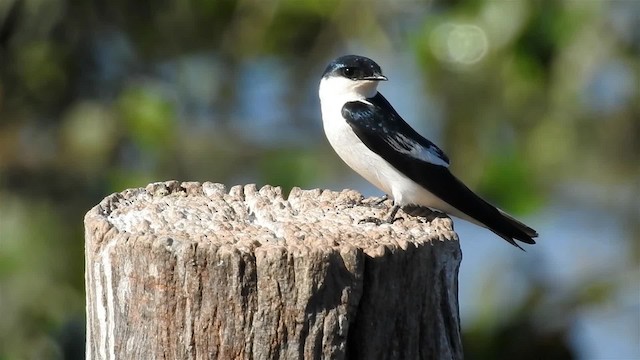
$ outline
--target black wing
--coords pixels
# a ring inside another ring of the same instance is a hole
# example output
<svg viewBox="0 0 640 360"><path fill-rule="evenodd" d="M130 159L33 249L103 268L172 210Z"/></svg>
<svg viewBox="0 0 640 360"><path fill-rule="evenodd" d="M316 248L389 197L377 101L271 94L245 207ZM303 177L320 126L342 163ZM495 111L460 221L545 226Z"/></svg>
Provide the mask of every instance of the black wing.
<svg viewBox="0 0 640 360"><path fill-rule="evenodd" d="M383 151L398 152L411 157L438 165L449 166L449 160L445 153L433 143L419 134L404 121L382 95L380 93L364 102L358 101L346 103L342 110L342 115L346 119L363 142L374 152Z"/></svg>
<svg viewBox="0 0 640 360"><path fill-rule="evenodd" d="M366 101L357 101L346 103L342 110L342 114L360 140L371 150L379 155L398 170L414 181L421 185L438 197L462 212L484 224L491 230L512 244L518 247L513 238L530 244L536 243L533 239L537 234L534 230L505 214L478 196L453 175L446 166L422 157L413 156L416 145L422 146L448 164L449 160L443 152L434 144L417 133L402 119L384 97L379 93ZM405 143L406 147L398 146Z"/></svg>

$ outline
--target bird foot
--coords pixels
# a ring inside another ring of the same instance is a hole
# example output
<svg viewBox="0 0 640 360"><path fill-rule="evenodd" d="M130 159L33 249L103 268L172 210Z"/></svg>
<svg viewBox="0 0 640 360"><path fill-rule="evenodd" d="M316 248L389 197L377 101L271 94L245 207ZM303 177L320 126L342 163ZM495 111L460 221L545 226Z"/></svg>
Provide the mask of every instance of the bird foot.
<svg viewBox="0 0 640 360"><path fill-rule="evenodd" d="M396 221L404 219L401 217L399 217L391 219L389 218L385 219L381 219L374 217L366 217L368 218L361 219L358 224L371 223L372 223L378 226L384 224L392 224Z"/></svg>
<svg viewBox="0 0 640 360"><path fill-rule="evenodd" d="M369 217L362 220L361 219L359 223L369 222L371 223L375 223L376 225L387 224L393 224L396 220L403 219L401 218L396 218L395 216L400 208L398 205L394 205L391 210L389 216L384 220L379 219L374 217Z"/></svg>
<svg viewBox="0 0 640 360"><path fill-rule="evenodd" d="M385 201L387 201L389 198L390 197L386 194L379 198L374 198L369 201L368 202L369 206L375 208L384 208L385 206L383 205Z"/></svg>
<svg viewBox="0 0 640 360"><path fill-rule="evenodd" d="M380 225L383 223L383 220L373 217L369 217L359 220L359 224L370 223L372 223L379 226Z"/></svg>

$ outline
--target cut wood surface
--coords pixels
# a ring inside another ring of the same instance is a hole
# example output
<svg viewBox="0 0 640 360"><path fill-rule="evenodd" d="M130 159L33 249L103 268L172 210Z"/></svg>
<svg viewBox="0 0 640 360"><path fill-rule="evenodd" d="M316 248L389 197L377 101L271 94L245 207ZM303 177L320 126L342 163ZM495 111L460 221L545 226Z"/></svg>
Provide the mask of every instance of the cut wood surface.
<svg viewBox="0 0 640 360"><path fill-rule="evenodd" d="M457 277L462 254L450 218L437 218L429 222L398 212L402 219L390 224L359 223L361 219L373 216L382 218L389 210L390 200L379 206L354 191L302 190L294 188L285 200L279 188L266 186L258 190L255 185L235 186L229 189L220 184L171 181L109 195L85 216L86 246L87 359L462 359L458 310Z"/></svg>

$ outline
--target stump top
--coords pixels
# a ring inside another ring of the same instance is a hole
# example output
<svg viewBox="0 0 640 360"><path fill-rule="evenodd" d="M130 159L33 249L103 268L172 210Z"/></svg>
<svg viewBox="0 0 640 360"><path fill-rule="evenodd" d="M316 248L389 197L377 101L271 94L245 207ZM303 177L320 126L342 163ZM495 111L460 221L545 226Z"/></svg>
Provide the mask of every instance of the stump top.
<svg viewBox="0 0 640 360"><path fill-rule="evenodd" d="M315 189L310 190L293 189L285 200L280 187L267 186L257 189L256 185L235 186L230 189L219 183L209 183L168 181L159 183L153 183L144 188L131 189L110 195L86 214L85 223L100 232L115 231L119 233L134 235L146 235L228 245L249 250L268 245L313 248L352 246L362 248L369 256L380 255L388 248L406 248L409 243L419 244L434 241L457 240L450 218L437 218L428 223L418 218L399 213L402 219L390 224L377 225L370 223L359 223L362 219L373 216L383 218L389 211L389 201L382 206L373 206L373 201L352 190L335 191Z"/></svg>

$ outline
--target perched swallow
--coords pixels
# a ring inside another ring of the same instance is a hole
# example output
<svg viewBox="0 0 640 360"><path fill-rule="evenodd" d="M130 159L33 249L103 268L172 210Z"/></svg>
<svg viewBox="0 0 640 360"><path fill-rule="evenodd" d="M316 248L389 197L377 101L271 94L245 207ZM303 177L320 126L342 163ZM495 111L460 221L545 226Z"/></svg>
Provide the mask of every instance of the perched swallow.
<svg viewBox="0 0 640 360"><path fill-rule="evenodd" d="M536 231L485 201L466 186L449 171L449 158L439 147L419 134L406 123L377 89L378 82L388 80L382 73L380 66L372 60L363 56L347 55L336 59L328 65L321 79L319 89L324 130L328 140L341 159L355 171L386 194L393 196L394 206L385 222L393 222L400 207L410 209L429 208L438 210L487 228L513 245L522 249L514 240L535 245L533 238L538 236Z"/></svg>

